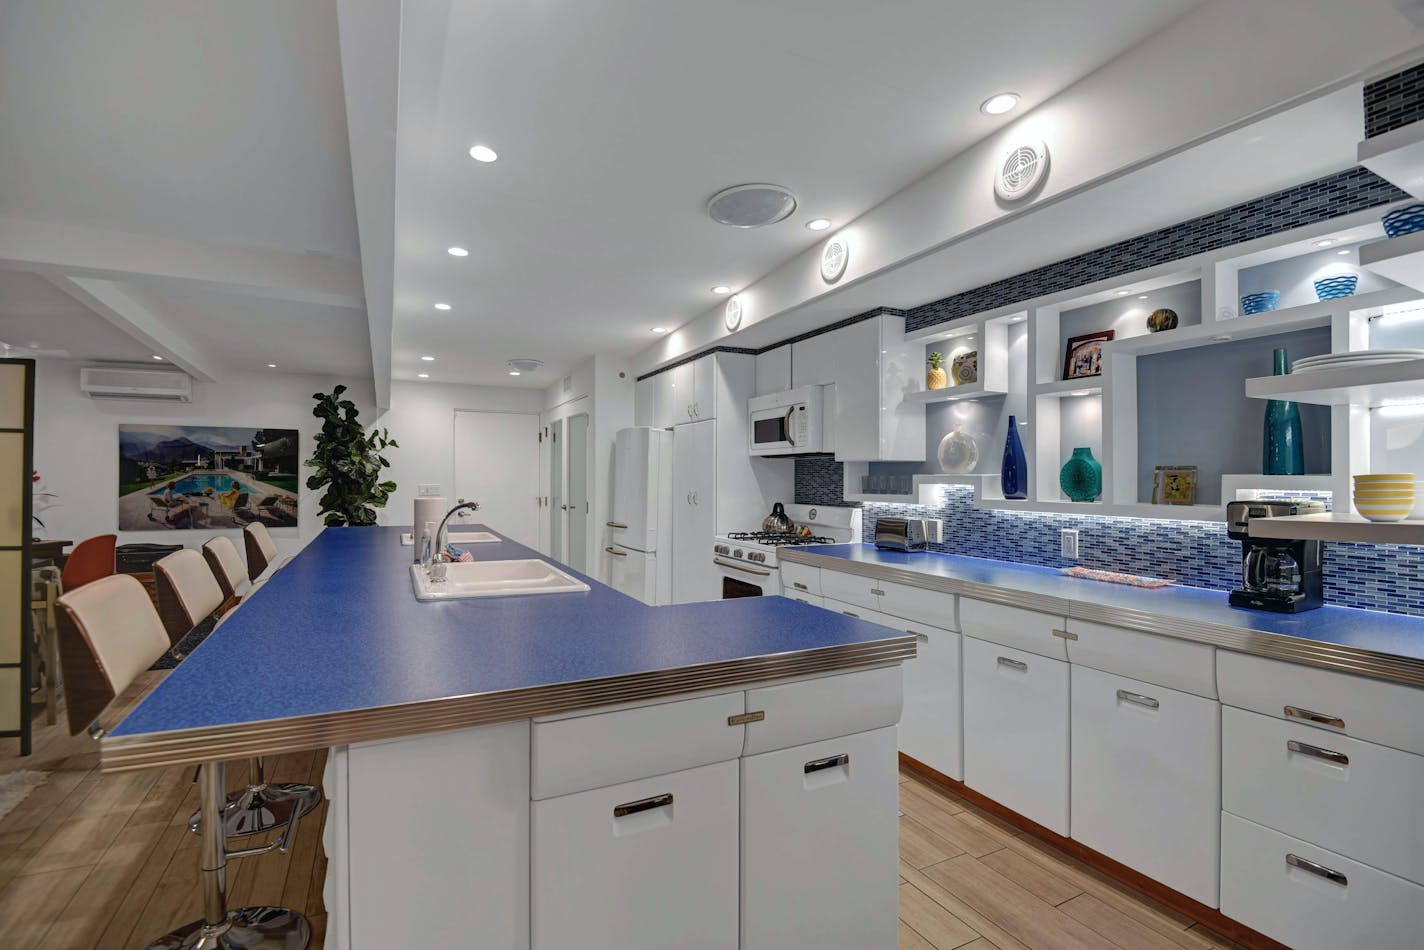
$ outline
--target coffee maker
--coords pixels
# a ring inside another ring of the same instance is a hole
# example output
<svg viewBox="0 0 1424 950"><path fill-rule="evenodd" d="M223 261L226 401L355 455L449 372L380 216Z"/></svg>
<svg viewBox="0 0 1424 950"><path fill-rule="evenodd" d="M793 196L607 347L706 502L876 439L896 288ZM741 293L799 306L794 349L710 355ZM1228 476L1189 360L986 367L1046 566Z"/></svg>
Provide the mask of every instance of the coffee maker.
<svg viewBox="0 0 1424 950"><path fill-rule="evenodd" d="M1263 500L1259 501L1232 501L1227 504L1228 537L1242 541L1242 572L1243 586L1230 592L1229 603L1234 606L1291 613L1313 609L1323 605L1323 559L1322 542L1315 540L1298 540L1252 537L1249 532L1249 523L1252 519L1324 513L1324 505L1317 501Z"/></svg>

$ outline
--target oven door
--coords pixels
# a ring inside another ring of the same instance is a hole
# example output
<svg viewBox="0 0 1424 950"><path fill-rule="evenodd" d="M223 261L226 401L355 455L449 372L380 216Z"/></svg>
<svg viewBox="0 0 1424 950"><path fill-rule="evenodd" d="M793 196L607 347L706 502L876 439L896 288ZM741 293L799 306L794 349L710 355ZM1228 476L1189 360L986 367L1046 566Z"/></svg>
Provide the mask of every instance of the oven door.
<svg viewBox="0 0 1424 950"><path fill-rule="evenodd" d="M713 563L719 575L722 599L775 595L780 593L780 580L777 571L764 565L740 562L716 554L713 558Z"/></svg>
<svg viewBox="0 0 1424 950"><path fill-rule="evenodd" d="M792 424L797 406L782 406L750 411L749 428L749 448L752 455L771 455L805 451L797 445Z"/></svg>

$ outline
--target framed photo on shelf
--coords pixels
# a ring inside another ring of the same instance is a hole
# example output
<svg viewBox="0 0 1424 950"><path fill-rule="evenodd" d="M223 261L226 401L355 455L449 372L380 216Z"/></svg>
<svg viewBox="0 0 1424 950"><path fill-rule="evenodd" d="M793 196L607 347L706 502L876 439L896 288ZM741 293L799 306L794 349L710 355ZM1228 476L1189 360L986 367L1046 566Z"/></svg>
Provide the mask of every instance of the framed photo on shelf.
<svg viewBox="0 0 1424 950"><path fill-rule="evenodd" d="M1098 376L1102 375L1102 359L1101 348L1103 343L1114 338L1114 330L1106 330L1070 338L1067 342L1063 375L1063 380Z"/></svg>
<svg viewBox="0 0 1424 950"><path fill-rule="evenodd" d="M1198 466L1168 466L1158 465L1155 469L1152 503L1167 505L1191 505L1195 503L1198 477Z"/></svg>

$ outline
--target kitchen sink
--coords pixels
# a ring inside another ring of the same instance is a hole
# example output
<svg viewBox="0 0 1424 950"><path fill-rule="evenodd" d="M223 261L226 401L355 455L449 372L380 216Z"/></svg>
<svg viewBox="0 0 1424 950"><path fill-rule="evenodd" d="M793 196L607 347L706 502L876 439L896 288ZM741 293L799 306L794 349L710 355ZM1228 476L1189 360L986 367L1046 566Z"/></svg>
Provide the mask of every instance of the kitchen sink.
<svg viewBox="0 0 1424 950"><path fill-rule="evenodd" d="M453 545L498 542L504 539L492 533L484 531L471 531L447 530L447 543ZM400 538L402 546L410 546L414 543L412 533L401 533Z"/></svg>
<svg viewBox="0 0 1424 950"><path fill-rule="evenodd" d="M420 564L413 564L410 569L416 598L421 601L576 592L589 590L589 586L553 565L538 559L516 559L445 563L445 581L434 583Z"/></svg>

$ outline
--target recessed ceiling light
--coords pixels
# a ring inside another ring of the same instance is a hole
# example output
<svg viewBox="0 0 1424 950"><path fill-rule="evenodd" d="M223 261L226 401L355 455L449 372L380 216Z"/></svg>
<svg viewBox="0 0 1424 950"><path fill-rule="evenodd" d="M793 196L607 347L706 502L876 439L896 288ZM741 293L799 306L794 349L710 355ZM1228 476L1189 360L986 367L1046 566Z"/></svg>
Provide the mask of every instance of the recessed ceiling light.
<svg viewBox="0 0 1424 950"><path fill-rule="evenodd" d="M1143 294L1138 296L1139 301L1140 300L1144 300L1148 299L1149 294Z"/></svg>
<svg viewBox="0 0 1424 950"><path fill-rule="evenodd" d="M277 364L275 363L269 363L268 362L267 367L273 369L277 368Z"/></svg>
<svg viewBox="0 0 1424 950"><path fill-rule="evenodd" d="M417 377L421 379L428 379L430 374L426 373L417 373Z"/></svg>
<svg viewBox="0 0 1424 950"><path fill-rule="evenodd" d="M536 359L522 358L507 360L506 364L514 373L534 372L540 369L543 365L542 361Z"/></svg>
<svg viewBox="0 0 1424 950"><path fill-rule="evenodd" d="M659 334L664 334L668 332L668 328L660 326L656 326L650 329L652 333Z"/></svg>
<svg viewBox="0 0 1424 950"><path fill-rule="evenodd" d="M484 163L491 163L497 160L498 156L494 150L484 145L476 144L469 149L469 153L470 157L477 161Z"/></svg>
<svg viewBox="0 0 1424 950"><path fill-rule="evenodd" d="M1020 98L1018 94L1010 92L1006 92L992 96L984 101L980 107L981 112L988 115L999 115L1011 111L1018 103Z"/></svg>
<svg viewBox="0 0 1424 950"><path fill-rule="evenodd" d="M821 231L831 227L831 220L827 218L815 218L807 222L805 226L808 230L815 231Z"/></svg>
<svg viewBox="0 0 1424 950"><path fill-rule="evenodd" d="M447 250L451 256L460 257L464 257L468 256L469 252L466 248L455 246L451 246Z"/></svg>
<svg viewBox="0 0 1424 950"><path fill-rule="evenodd" d="M1018 323L1026 321L1026 317L1021 315L1010 318L1009 323Z"/></svg>
<svg viewBox="0 0 1424 950"><path fill-rule="evenodd" d="M1347 255L1351 252L1349 248L1345 248L1337 251L1337 255Z"/></svg>
<svg viewBox="0 0 1424 950"><path fill-rule="evenodd" d="M444 311L448 311L452 309L452 305L445 302L438 302L433 305L435 310Z"/></svg>
<svg viewBox="0 0 1424 950"><path fill-rule="evenodd" d="M1131 291L1127 290L1121 290L1116 292L1116 296L1120 297L1124 297L1130 295Z"/></svg>
<svg viewBox="0 0 1424 950"><path fill-rule="evenodd" d="M1070 396L1077 397L1081 397L1091 395L1091 390L1076 390L1069 393Z"/></svg>
<svg viewBox="0 0 1424 950"><path fill-rule="evenodd" d="M520 371L516 370L510 370L509 373L510 376L516 376L516 377L521 375Z"/></svg>
<svg viewBox="0 0 1424 950"><path fill-rule="evenodd" d="M151 358L156 361L163 361L165 357L155 354Z"/></svg>
<svg viewBox="0 0 1424 950"><path fill-rule="evenodd" d="M432 355L423 355L419 358L423 361L430 362L435 360L435 357Z"/></svg>
<svg viewBox="0 0 1424 950"><path fill-rule="evenodd" d="M1328 247L1336 243L1334 239L1326 238L1313 242L1313 246L1321 248Z"/></svg>
<svg viewBox="0 0 1424 950"><path fill-rule="evenodd" d="M726 285L717 285L711 288L711 290L714 294L723 295L731 293L731 288Z"/></svg>

